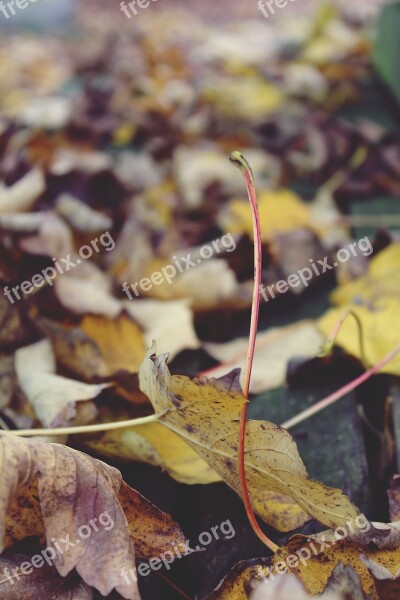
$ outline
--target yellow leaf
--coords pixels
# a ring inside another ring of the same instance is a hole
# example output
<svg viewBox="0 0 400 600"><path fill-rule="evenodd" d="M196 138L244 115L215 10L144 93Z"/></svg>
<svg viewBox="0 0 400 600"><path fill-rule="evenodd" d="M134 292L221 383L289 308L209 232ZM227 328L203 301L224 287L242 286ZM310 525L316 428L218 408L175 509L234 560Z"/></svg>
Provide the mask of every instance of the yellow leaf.
<svg viewBox="0 0 400 600"><path fill-rule="evenodd" d="M222 481L221 477L214 471L208 463L204 460L178 435L159 423L151 424L106 432L99 439L85 442L85 447L90 448L103 456L125 460L133 460L140 461L165 469L172 478L184 484L208 484ZM294 501L281 494L264 491L264 502L268 507L268 513L264 520L280 531L291 531L303 525L308 518Z"/></svg>
<svg viewBox="0 0 400 600"><path fill-rule="evenodd" d="M165 469L171 477L182 483L189 484L207 484L216 482L221 480L208 464L187 444L176 434L159 423L151 423L147 425L110 431L102 435L99 439L86 442L84 445L108 457L129 460L141 461Z"/></svg>
<svg viewBox="0 0 400 600"><path fill-rule="evenodd" d="M400 343L400 300L392 298L383 298L380 302L376 302L374 307L352 305L351 309L358 317L362 325L365 357L369 366L375 365ZM361 360L361 351L356 320L347 318L342 325L335 342L350 354ZM317 324L319 329L325 336L329 336L336 323L343 315L343 308L330 310L318 320ZM382 368L380 372L400 375L400 356L398 355Z"/></svg>
<svg viewBox="0 0 400 600"><path fill-rule="evenodd" d="M238 372L233 372L219 380L198 379L192 380L183 376L171 376L166 365L167 355L155 356L153 347L141 365L139 372L140 389L149 397L160 422L183 438L236 492L240 493L237 456L239 425L239 416L246 401L241 392L238 382ZM269 501L271 491L289 497L311 516L332 527L344 524L358 515L359 511L340 490L327 487L320 483L310 480L294 441L288 432L279 426L268 422L249 420L246 429L246 467L248 484L255 509L262 518L269 520Z"/></svg>
<svg viewBox="0 0 400 600"><path fill-rule="evenodd" d="M213 104L225 115L232 118L242 118L256 121L278 110L284 102L284 95L280 89L274 85L268 83L259 77L254 76L250 78L223 79L213 82L213 85L205 89L202 94L204 100Z"/></svg>
<svg viewBox="0 0 400 600"><path fill-rule="evenodd" d="M310 227L310 221L311 219L310 210L295 193L286 189L274 191L265 191L261 193L258 201L262 239L264 242L271 241L276 234L283 233L292 230L301 228ZM253 230L251 214L248 208L248 203L243 200L233 199L229 204L226 210L220 217L220 225L224 231L234 234L241 233L246 234L253 238Z"/></svg>
<svg viewBox="0 0 400 600"><path fill-rule="evenodd" d="M289 573L295 576L302 584L312 597L325 598L320 596L325 590L327 593L326 600L331 599L328 593L330 579L341 564L352 568L360 579L362 588L368 600L381 600L381 596L377 593L373 577L361 558L365 555L386 569L394 575L398 572L400 561L400 549L388 550L368 549L346 539L332 543L334 536L333 532L328 531L309 538L299 535L292 537L286 546L281 548L277 554L269 560L257 559L250 561L243 561L235 566L220 585L206 600L249 600L248 590L257 587L255 582L266 583L270 586L286 577L285 573ZM267 596L273 598L299 598L298 589L296 596L291 595ZM283 592L284 585L276 587L278 592ZM261 600L264 595L260 594L253 597ZM318 543L318 539L325 541L322 546ZM305 592L301 599L309 598ZM346 597L353 598L349 593Z"/></svg>
<svg viewBox="0 0 400 600"><path fill-rule="evenodd" d="M371 259L368 266L368 273L364 276L352 282L339 287L333 292L331 298L335 305L344 305L355 302L374 305L376 303L381 304L382 298L394 298L398 299L400 296L400 243L393 243L373 257Z"/></svg>
<svg viewBox="0 0 400 600"><path fill-rule="evenodd" d="M131 372L137 372L140 363L143 358L145 351L143 334L138 326L127 314L122 314L115 319L110 319L102 316L86 315L81 323L81 328L84 333L96 343L102 356L109 368L110 374L112 374L119 370L125 370Z"/></svg>

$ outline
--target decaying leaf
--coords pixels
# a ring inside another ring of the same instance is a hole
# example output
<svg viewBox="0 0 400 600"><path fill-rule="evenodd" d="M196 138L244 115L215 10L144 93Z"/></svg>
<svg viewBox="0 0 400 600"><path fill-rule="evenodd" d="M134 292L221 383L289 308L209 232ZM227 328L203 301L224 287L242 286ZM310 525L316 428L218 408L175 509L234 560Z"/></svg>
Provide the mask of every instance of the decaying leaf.
<svg viewBox="0 0 400 600"><path fill-rule="evenodd" d="M313 595L322 593L326 588L327 583L337 565L341 563L352 567L359 577L361 582L363 591L370 600L378 600L373 578L360 557L364 554L376 561L379 565L384 566L392 572L397 570L400 559L400 549L386 550L380 550L373 547L366 548L350 540L351 529L355 528L357 521L351 521L346 527L321 533L307 538L303 536L294 536L285 547L280 549L279 553L273 557L272 564L268 571L267 576L277 576L282 565L289 565L295 574L302 582L308 591ZM363 530L367 529L368 523L365 517L361 517L364 523Z"/></svg>
<svg viewBox="0 0 400 600"><path fill-rule="evenodd" d="M367 305L357 306L359 305L349 306L361 323L363 332L365 357L369 366L376 364L399 345L400 317L400 300L393 298L382 298L380 302L375 302L373 306ZM352 319L346 319L341 328L336 338L336 343L352 355L362 360L356 320ZM331 309L317 321L318 328L327 338L344 313L344 309ZM382 373L400 374L400 356L396 356L381 369Z"/></svg>
<svg viewBox="0 0 400 600"><path fill-rule="evenodd" d="M103 316L95 316L89 315L85 316L80 326L82 330L90 339L94 340L100 351L101 355L108 367L110 375L119 370L125 370L131 373L137 371L145 353L145 347L142 332L136 323L126 314L122 313L115 319L109 319Z"/></svg>
<svg viewBox="0 0 400 600"><path fill-rule="evenodd" d="M17 554L0 557L1 580L0 589L1 597L10 600L34 600L38 599L67 600L93 600L93 589L82 581L76 573L72 573L65 578L61 577L54 566L49 566L40 554L38 559L34 559L39 567L33 568L31 561L32 556ZM28 574L23 574L20 569L23 564ZM16 570L17 578L11 571ZM4 576L6 572L8 576Z"/></svg>
<svg viewBox="0 0 400 600"><path fill-rule="evenodd" d="M383 600L398 600L400 593L400 564L396 572L392 573L388 568L376 562L371 558L361 554L360 559L369 570L373 578L374 578L376 590L379 596Z"/></svg>
<svg viewBox="0 0 400 600"><path fill-rule="evenodd" d="M387 596L378 593L371 569L386 582L397 582L395 578L400 560L400 550L379 550L375 548L365 548L343 537L343 532L341 528L335 532L329 531L307 538L299 535L292 537L286 546L281 548L272 559L257 559L239 562L206 600L248 600L250 590L256 589L251 600L263 600L267 598L278 600L292 598L308 600L312 598L330 599L329 593L338 594L341 600L388 600ZM276 592L276 596L268 594L271 589ZM296 595L291 595L295 589ZM348 525L347 532L351 531ZM363 518L365 525L367 520ZM295 577L298 583L294 583Z"/></svg>
<svg viewBox="0 0 400 600"><path fill-rule="evenodd" d="M60 376L55 374L56 368L55 359L50 342L46 339L18 350L15 354L15 369L20 387L28 399L37 416L44 426L49 427L60 426L67 423L76 416L75 402L92 399L99 395L103 389L107 388L111 384L88 384Z"/></svg>
<svg viewBox="0 0 400 600"><path fill-rule="evenodd" d="M233 372L219 380L198 379L194 380L181 376L171 376L166 364L168 355L156 356L154 345L141 365L139 372L140 387L149 398L161 423L182 437L221 477L227 484L240 493L237 459L237 445L239 426L239 414L246 401L242 394L238 381L239 372ZM305 513L332 527L344 524L358 515L359 511L340 490L327 487L320 483L309 479L304 465L298 453L296 445L289 433L279 426L263 421L249 420L246 429L246 468L248 485L255 509L262 518L270 522L268 499L265 495L265 491L278 493L289 497L298 504ZM362 539L366 542L366 534L362 534ZM359 533L353 532L356 539Z"/></svg>
<svg viewBox="0 0 400 600"><path fill-rule="evenodd" d="M313 322L309 321L304 321L282 328L274 328L257 335L256 348L252 371L252 376L250 387L251 393L257 393L282 386L285 382L288 361L296 356L309 357L315 356L323 342L324 338L318 331ZM224 344L206 342L203 347L213 358L223 363L207 372L207 376L220 377L235 368L244 368L248 344L247 338L239 338Z"/></svg>
<svg viewBox="0 0 400 600"><path fill-rule="evenodd" d="M321 600L345 600L350 597L353 600L367 600L363 592L362 592L360 579L351 567L342 565L340 562L335 568L330 578L327 586L322 595L317 597ZM290 574L284 574L271 581L267 581L264 583L259 583L251 596L251 600L287 600L290 598L296 598L296 600L312 600L313 596L308 593L296 577Z"/></svg>
<svg viewBox="0 0 400 600"><path fill-rule="evenodd" d="M104 456L126 460L136 460L160 467L179 482L187 484L206 484L221 481L219 475L177 434L158 423L152 423L147 425L115 430L104 433L98 439L88 441L84 444Z"/></svg>
<svg viewBox="0 0 400 600"><path fill-rule="evenodd" d="M161 301L146 299L139 302L125 301L124 306L128 312L145 331L145 339L147 346L150 346L153 339L157 338L162 351L169 351L172 359L181 351L185 349L197 349L201 345L194 329L193 320L193 313L191 309L191 303L189 299L185 299L173 301Z"/></svg>
<svg viewBox="0 0 400 600"><path fill-rule="evenodd" d="M383 299L391 298L398 299L400 292L400 284L398 275L400 268L400 243L392 243L376 255L371 258L368 267L368 271L366 275L354 281L338 287L332 294L331 298L335 305L345 306L353 303L373 307L376 305L380 306Z"/></svg>
<svg viewBox="0 0 400 600"><path fill-rule="evenodd" d="M134 567L134 543L140 556L156 555L170 548L171 540L183 549L185 545L184 536L171 518L157 509L138 493L123 482L119 471L78 451L60 445L16 438L10 434L1 434L1 459L0 516L1 549L29 535L37 535L57 550L54 563L61 575L66 576L74 567L86 583L93 586L105 595L115 588L125 599L140 599L135 583L128 585L120 575L122 568L130 569ZM59 552L55 542L60 542L62 553ZM63 548L63 544L67 539L72 543Z"/></svg>
<svg viewBox="0 0 400 600"><path fill-rule="evenodd" d="M124 513L116 497L121 485L121 476L117 470L67 447L29 440L23 440L10 435L1 434L0 441L1 462L0 521L0 536L1 550L4 549L7 513L11 508L11 519L18 524L27 514L20 512L15 504L19 493L36 479L40 509L46 533L47 546L53 546L53 540L69 540L75 545L55 558L54 563L60 575L65 576L75 568L84 581L106 595L114 588L125 598L135 600L140 598L136 585L128 585L120 576L120 568L125 567L134 568L134 552ZM81 538L78 531L81 526L90 527L90 518L100 520L102 514L109 514L114 525L108 531L102 527L88 538Z"/></svg>

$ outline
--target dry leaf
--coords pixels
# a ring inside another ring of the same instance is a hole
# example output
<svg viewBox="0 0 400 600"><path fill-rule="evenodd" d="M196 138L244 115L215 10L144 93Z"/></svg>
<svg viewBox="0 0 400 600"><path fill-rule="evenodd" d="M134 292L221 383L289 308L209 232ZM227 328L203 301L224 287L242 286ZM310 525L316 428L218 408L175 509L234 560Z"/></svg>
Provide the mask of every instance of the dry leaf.
<svg viewBox="0 0 400 600"><path fill-rule="evenodd" d="M252 377L250 385L250 393L258 393L284 385L286 378L287 366L290 359L300 356L309 358L315 356L324 341L324 337L320 334L312 321L303 321L286 327L270 329L257 335L255 355L252 370ZM215 359L223 363L207 372L207 376L220 377L235 368L244 368L248 346L248 338L239 338L224 344L210 343L204 343L205 350Z"/></svg>
<svg viewBox="0 0 400 600"><path fill-rule="evenodd" d="M398 600L400 593L400 566L394 575L390 570L365 555L361 555L360 560L366 565L374 579L376 590L381 600Z"/></svg>
<svg viewBox="0 0 400 600"><path fill-rule="evenodd" d="M322 595L317 597L321 600L345 600L351 598L351 600L366 600L365 596L362 591L360 579L351 567L344 566L340 562L333 572L326 589ZM255 591L251 596L250 600L287 600L292 597L298 600L311 600L316 597L310 595L304 588L297 578L290 574L285 574L276 578L272 581L265 582L257 585Z"/></svg>
<svg viewBox="0 0 400 600"><path fill-rule="evenodd" d="M113 297L110 292L108 286L100 286L98 281L85 280L74 276L69 276L69 273L65 273L62 277L57 278L54 285L57 296L62 305L72 312L80 315L91 314L104 316L110 319L116 318L120 313L122 309L120 301Z"/></svg>
<svg viewBox="0 0 400 600"><path fill-rule="evenodd" d="M32 533L24 530L24 517L32 518L28 501L25 512L20 510L18 495L28 486L36 480L41 513L46 533L47 546L53 546L52 538L61 544L63 539L74 543L62 554L54 557L54 563L60 575L65 576L75 568L84 581L106 595L115 588L124 598L135 600L141 599L136 584L127 584L120 575L121 567L135 568L133 544L129 534L126 517L116 497L121 485L121 476L117 470L77 451L60 445L21 439L8 434L0 434L1 471L0 496L0 546L4 549L7 515L10 509L9 519L20 527L21 534L28 535ZM79 537L78 531L81 526L90 526L90 520L94 518L100 520L102 513L110 515L115 527L108 530L100 528L88 538ZM35 531L39 525L35 522Z"/></svg>
<svg viewBox="0 0 400 600"><path fill-rule="evenodd" d="M349 304L362 304L373 307L377 304L378 306L382 306L382 299L390 298L398 300L400 293L400 280L398 276L400 268L400 243L393 243L371 258L368 267L368 273L364 276L352 282L339 287L332 293L331 297L334 304L342 306Z"/></svg>
<svg viewBox="0 0 400 600"><path fill-rule="evenodd" d="M289 190L284 189L277 191L272 190L263 192L259 195L258 202L262 240L266 242L272 241L275 235L296 229L301 229L311 227L311 215L309 207L294 193ZM248 207L248 203L242 200L232 200L228 205L225 211L220 216L219 222L222 229L234 235L239 233L248 235L252 240L253 236L253 228L251 214Z"/></svg>
<svg viewBox="0 0 400 600"><path fill-rule="evenodd" d="M383 297L381 301L376 301L374 307L354 305L349 307L358 317L362 325L365 356L369 367L375 365L399 345L400 317L400 303L399 299ZM354 319L349 318L344 321L336 338L337 345L341 346L350 354L362 360L357 324ZM324 336L328 337L336 324L342 317L345 310L341 308L330 310L317 321L317 326ZM381 373L400 375L400 356L395 356L390 362L380 369Z"/></svg>
<svg viewBox="0 0 400 600"><path fill-rule="evenodd" d="M55 359L50 342L46 339L18 350L15 354L15 369L20 387L28 399L37 416L45 427L52 427L64 425L73 419L76 414L75 402L92 399L99 395L103 389L107 388L111 384L88 384L60 376L55 374L56 368Z"/></svg>
<svg viewBox="0 0 400 600"><path fill-rule="evenodd" d="M193 310L204 310L224 306L248 306L251 302L251 292L238 283L234 271L229 266L225 259L209 259L193 268L178 275L172 281L172 286L165 278L161 285L153 286L146 295L162 300L172 300L190 298ZM166 260L160 261L150 261L146 266L145 276L150 277L155 271L160 271L169 264ZM203 285L205 280L208 285Z"/></svg>
<svg viewBox="0 0 400 600"><path fill-rule="evenodd" d="M276 592L284 591L285 595L277 596L276 600L293 598L297 600L315 598L325 599L325 593L334 593L343 594L344 599L359 600L389 600L384 596L379 596L375 588L374 579L366 565L371 566L373 559L376 571L384 575L384 580L392 580L397 572L400 559L400 550L386 550L368 549L343 538L343 533L338 530L337 534L331 531L321 533L308 538L300 535L293 536L285 547L281 547L277 554L270 559L255 559L238 563L206 600L248 600L250 589L257 589L252 600L263 600L270 597L275 600L275 595L268 596L268 590L272 588ZM300 588L294 584L294 577L302 584ZM296 595L288 593L293 591L290 586L296 590ZM368 555L368 562L363 553Z"/></svg>
<svg viewBox="0 0 400 600"><path fill-rule="evenodd" d="M30 171L10 187L0 184L0 214L9 213L22 212L30 210L35 202L44 191L46 187L44 175L41 170L35 168Z"/></svg>
<svg viewBox="0 0 400 600"><path fill-rule="evenodd" d="M148 396L161 423L179 435L236 491L240 493L237 459L237 447L240 412L247 401L242 395L238 381L238 372L233 372L219 380L196 379L192 380L183 376L171 376L166 365L167 355L156 356L153 347L139 369L140 389ZM311 516L332 527L344 524L358 515L359 511L340 490L327 487L320 483L309 479L294 442L289 433L279 426L263 421L250 421L246 429L246 468L248 485L255 509L262 518L271 523L268 502L265 492L273 492L289 497Z"/></svg>
<svg viewBox="0 0 400 600"><path fill-rule="evenodd" d="M107 364L110 375L120 370L125 370L131 373L137 373L140 364L145 353L145 346L142 332L136 323L126 314L122 313L116 319L110 319L106 317L89 315L85 316L80 325L83 332L91 339L95 342L105 363Z"/></svg>
<svg viewBox="0 0 400 600"><path fill-rule="evenodd" d="M284 94L279 88L253 73L252 77L233 79L234 78L216 77L208 82L202 93L203 100L212 104L225 115L235 119L246 119L253 123L267 117L277 111L283 103L284 99Z"/></svg>
<svg viewBox="0 0 400 600"><path fill-rule="evenodd" d="M184 349L195 349L199 348L200 344L194 329L193 320L193 313L190 307L192 303L187 299L172 301L161 301L146 299L139 302L131 301L124 302L124 306L129 313L142 328L145 332L145 341L148 347L156 337L162 352L169 351L172 359Z"/></svg>
<svg viewBox="0 0 400 600"><path fill-rule="evenodd" d="M109 373L109 368L101 354L96 342L90 338L78 326L68 326L43 318L35 317L35 322L44 336L48 338L51 342L57 363L66 369L71 373L86 381L90 381L96 377L106 377Z"/></svg>
<svg viewBox="0 0 400 600"><path fill-rule="evenodd" d="M105 433L97 439L88 441L85 445L104 456L125 460L141 461L151 465L160 467L176 480L186 484L207 484L222 481L219 476L182 438L159 423L152 423L147 425L110 431Z"/></svg>
<svg viewBox="0 0 400 600"><path fill-rule="evenodd" d="M400 559L400 549L382 550L364 547L350 540L350 535L346 538L343 531L339 529L335 532L329 531L308 537L309 541L303 536L294 536L288 543L277 555L273 557L271 569L266 573L267 577L271 572L276 577L279 572L278 563L287 562L289 556L295 556L296 562L289 560L295 574L302 582L308 591L313 595L322 593L325 589L328 581L335 567L340 563L351 566L360 578L363 591L370 600L378 600L373 578L364 564L360 559L362 552L375 560L382 566L386 567L392 572L397 572ZM349 534L355 527L356 521L352 521L350 526L345 527L345 531ZM368 521L363 517L364 525ZM371 524L376 527L376 523Z"/></svg>
<svg viewBox="0 0 400 600"><path fill-rule="evenodd" d="M93 596L93 589L82 581L76 573L72 573L65 578L61 577L54 566L49 566L41 556L42 560L34 559L37 564L41 562L45 563L39 568L34 568L30 565L32 557L18 554L9 555L0 558L0 566L1 572L4 576L5 569L11 570L16 568L19 578L19 580L10 573L10 579L3 577L0 585L1 597L8 600L92 600ZM34 569L28 574L23 576L19 569L23 564L26 569Z"/></svg>
<svg viewBox="0 0 400 600"><path fill-rule="evenodd" d="M114 588L125 598L140 599L135 583L127 585L121 575L121 568L134 568L134 554L132 538L139 556L144 557L154 556L171 549L171 541L180 549L185 549L185 539L179 528L170 516L160 511L138 493L123 482L119 471L89 456L64 446L22 439L3 434L0 438L1 460L0 514L2 549L15 541L31 535L37 535L51 547L56 539L63 549L62 540L70 540L75 546L69 546L61 556L54 557L54 563L61 575L66 576L74 567L84 580L105 595ZM93 527L90 537L79 532L82 526Z"/></svg>

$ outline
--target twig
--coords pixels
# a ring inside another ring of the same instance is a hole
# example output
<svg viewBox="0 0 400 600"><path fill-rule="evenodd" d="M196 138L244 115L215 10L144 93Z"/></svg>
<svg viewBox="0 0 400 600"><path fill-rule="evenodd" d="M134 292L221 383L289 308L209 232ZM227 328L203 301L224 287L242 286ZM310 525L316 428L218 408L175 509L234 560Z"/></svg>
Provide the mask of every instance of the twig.
<svg viewBox="0 0 400 600"><path fill-rule="evenodd" d="M98 432L102 432L147 424L159 421L160 413L134 419L93 425L64 427L51 429L39 429L11 430L1 430L0 432L16 436L41 436L64 435L80 434Z"/></svg>
<svg viewBox="0 0 400 600"><path fill-rule="evenodd" d="M282 427L289 429L302 422L331 405L366 381L372 376L376 374L387 364L394 359L396 355L400 353L400 346L398 346L374 366L352 381L314 405L308 409L304 411L282 424Z"/></svg>

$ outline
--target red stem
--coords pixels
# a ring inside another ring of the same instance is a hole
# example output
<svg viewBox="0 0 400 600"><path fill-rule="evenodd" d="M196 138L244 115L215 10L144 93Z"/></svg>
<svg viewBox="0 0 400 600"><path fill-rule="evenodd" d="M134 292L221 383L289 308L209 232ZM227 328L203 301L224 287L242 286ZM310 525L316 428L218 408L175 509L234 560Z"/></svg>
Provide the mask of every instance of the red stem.
<svg viewBox="0 0 400 600"><path fill-rule="evenodd" d="M260 297L259 290L261 285L262 265L262 252L261 235L259 215L253 176L250 166L245 158L236 152L231 155L230 159L233 164L239 168L243 175L245 181L252 214L254 241L254 283L249 341L243 384L243 395L248 399L252 367L254 356L259 314L259 309ZM275 553L279 550L279 547L268 538L261 529L258 523L252 507L251 500L246 479L245 454L245 439L247 415L247 402L242 411L240 417L240 426L238 444L238 465L241 490L244 504L249 521L255 533L264 544Z"/></svg>

